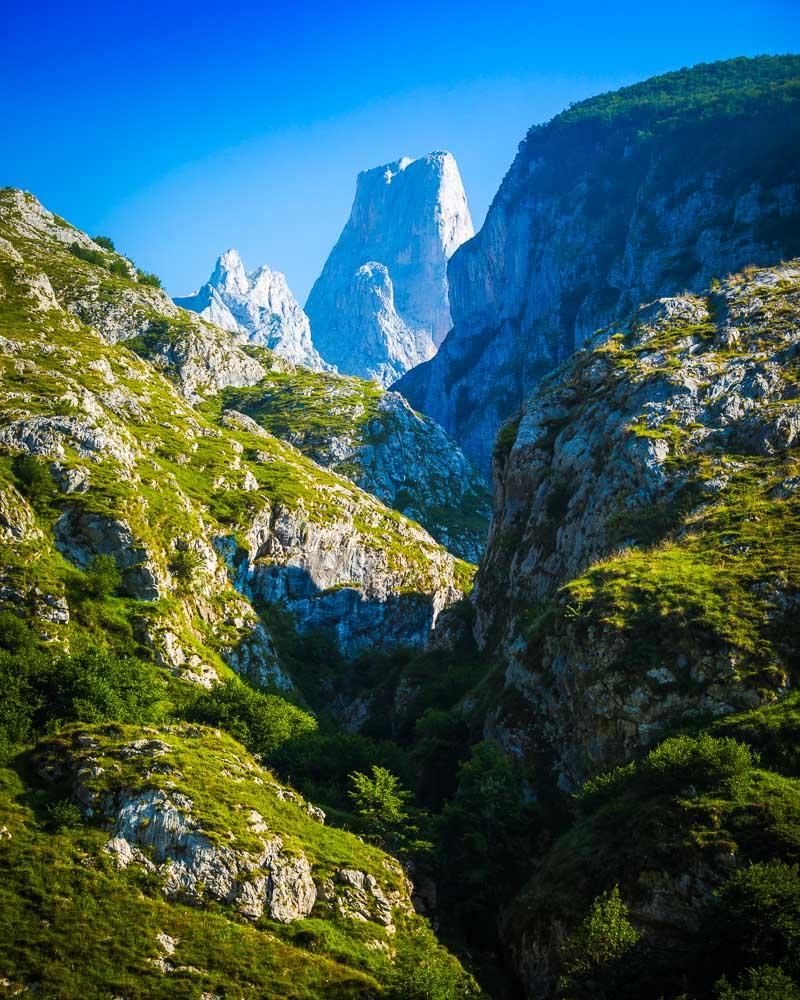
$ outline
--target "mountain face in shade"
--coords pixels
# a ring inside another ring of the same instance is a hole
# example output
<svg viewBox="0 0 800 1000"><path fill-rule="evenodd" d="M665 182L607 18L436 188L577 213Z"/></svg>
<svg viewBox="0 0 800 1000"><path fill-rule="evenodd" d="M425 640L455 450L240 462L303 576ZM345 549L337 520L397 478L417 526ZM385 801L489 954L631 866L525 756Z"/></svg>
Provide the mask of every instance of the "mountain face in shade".
<svg viewBox="0 0 800 1000"><path fill-rule="evenodd" d="M266 347L288 360L318 370L327 368L312 344L308 318L292 294L282 273L265 265L247 273L237 251L232 249L225 252L217 261L209 281L193 295L174 299L177 304L256 345Z"/></svg>
<svg viewBox="0 0 800 1000"><path fill-rule="evenodd" d="M800 119L797 94L800 59L789 56L731 60L672 73L579 103L528 133L491 206L481 232L455 254L447 271L454 329L433 359L406 375L397 387L416 408L437 420L484 471L488 471L497 429L526 399L538 381L600 330L631 312L640 302L700 289L749 264L771 264L800 253Z"/></svg>
<svg viewBox="0 0 800 1000"><path fill-rule="evenodd" d="M457 248L474 234L465 193L455 159L448 152L435 152L414 160L407 158L360 173L351 214L306 303L316 347L324 358L344 373L373 378L387 386L413 366L432 357L451 327L447 263Z"/></svg>

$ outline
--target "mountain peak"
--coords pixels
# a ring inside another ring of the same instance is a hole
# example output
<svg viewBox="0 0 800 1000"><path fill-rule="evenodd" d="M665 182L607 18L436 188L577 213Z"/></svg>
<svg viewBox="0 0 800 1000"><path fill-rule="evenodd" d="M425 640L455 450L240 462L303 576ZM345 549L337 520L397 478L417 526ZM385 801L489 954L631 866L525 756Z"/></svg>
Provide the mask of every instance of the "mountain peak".
<svg viewBox="0 0 800 1000"><path fill-rule="evenodd" d="M457 247L473 236L473 227L457 163L451 153L439 150L415 159L407 157L360 172L350 216L337 243L310 294L306 307L319 351L346 373L377 378L387 384L408 369L433 356L451 326L447 278L447 262ZM358 270L367 264L373 265L373 277L380 277L374 265L381 264L386 272L381 283L394 290L394 308L370 313L370 302L377 302L372 286ZM364 293L369 301L353 300Z"/></svg>
<svg viewBox="0 0 800 1000"><path fill-rule="evenodd" d="M291 292L283 274L264 265L248 273L237 250L228 248L218 259L208 281L195 295L174 299L178 305L195 312L231 333L239 335L256 345L267 347L288 360L319 370L327 367L313 347L308 319Z"/></svg>

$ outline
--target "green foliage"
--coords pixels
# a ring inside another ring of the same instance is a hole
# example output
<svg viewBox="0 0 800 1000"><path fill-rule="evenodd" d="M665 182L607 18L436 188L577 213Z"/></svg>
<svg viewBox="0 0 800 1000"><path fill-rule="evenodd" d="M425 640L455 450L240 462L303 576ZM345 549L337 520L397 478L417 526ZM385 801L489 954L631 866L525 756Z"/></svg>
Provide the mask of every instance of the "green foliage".
<svg viewBox="0 0 800 1000"><path fill-rule="evenodd" d="M736 985L732 985L724 978L718 983L715 992L716 1000L800 1000L800 987L780 969L768 966L762 966L749 970L740 977Z"/></svg>
<svg viewBox="0 0 800 1000"><path fill-rule="evenodd" d="M162 283L160 278L156 274L146 272L141 269L137 268L136 273L138 283L143 285L160 289L162 288Z"/></svg>
<svg viewBox="0 0 800 1000"><path fill-rule="evenodd" d="M443 948L429 939L416 940L400 954L389 979L387 1000L455 1000L466 997L475 997L480 994L473 981L468 977L455 959Z"/></svg>
<svg viewBox="0 0 800 1000"><path fill-rule="evenodd" d="M408 807L411 797L410 793L402 787L398 778L385 768L374 765L371 770L371 776L358 772L351 773L349 794L354 812L366 834L378 841L396 840L401 837L409 825L409 816Z"/></svg>
<svg viewBox="0 0 800 1000"><path fill-rule="evenodd" d="M747 966L764 964L781 966L800 981L800 869L798 865L772 860L751 865L736 872L720 891L718 904L710 913L703 929L703 937L707 943L709 963L713 969L721 968L730 975Z"/></svg>
<svg viewBox="0 0 800 1000"><path fill-rule="evenodd" d="M579 926L567 939L562 949L562 959L564 978L563 987L568 993L574 991L582 979L594 977L599 969L617 962L635 946L641 935L628 920L628 908L620 896L619 888L616 884L609 892L605 892L595 900L589 912Z"/></svg>
<svg viewBox="0 0 800 1000"><path fill-rule="evenodd" d="M20 490L38 513L42 514L48 511L57 494L47 463L28 454L24 454L15 457L12 463L12 470Z"/></svg>
<svg viewBox="0 0 800 1000"><path fill-rule="evenodd" d="M93 558L86 572L86 593L98 600L106 599L116 592L122 581L122 575L117 567L115 556L108 554L97 554Z"/></svg>
<svg viewBox="0 0 800 1000"><path fill-rule="evenodd" d="M523 800L521 777L510 758L494 742L484 741L473 747L469 759L459 768L457 794L446 804L441 817L440 852L443 875L442 893L454 910L480 928L488 916L507 895L526 863L526 841L529 830Z"/></svg>
<svg viewBox="0 0 800 1000"><path fill-rule="evenodd" d="M105 254L100 251L85 247L74 241L68 248L70 253L75 257L87 263L106 269L107 267L107 258Z"/></svg>
<svg viewBox="0 0 800 1000"><path fill-rule="evenodd" d="M41 692L41 706L37 719L39 730L49 723L70 721L147 723L156 721L162 716L162 704L165 694L165 684L162 673L153 665L131 657L119 657L100 649L92 649L71 657L63 657L53 661L41 675L31 677L32 688Z"/></svg>
<svg viewBox="0 0 800 1000"><path fill-rule="evenodd" d="M93 241L99 246L105 250L112 252L117 252L113 241L109 237L100 235L93 237Z"/></svg>
<svg viewBox="0 0 800 1000"><path fill-rule="evenodd" d="M237 678L232 678L218 685L211 691L202 693L187 707L186 714L190 720L220 727L244 744L249 749L269 761L283 745L314 732L317 726L315 719L280 696L257 691Z"/></svg>
<svg viewBox="0 0 800 1000"><path fill-rule="evenodd" d="M169 565L170 571L177 580L186 587L191 587L203 564L203 559L198 551L187 546L175 550Z"/></svg>
<svg viewBox="0 0 800 1000"><path fill-rule="evenodd" d="M50 824L55 830L60 831L81 828L83 821L82 815L78 806L74 803L66 799L61 799L56 802L51 804L48 809L48 815Z"/></svg>

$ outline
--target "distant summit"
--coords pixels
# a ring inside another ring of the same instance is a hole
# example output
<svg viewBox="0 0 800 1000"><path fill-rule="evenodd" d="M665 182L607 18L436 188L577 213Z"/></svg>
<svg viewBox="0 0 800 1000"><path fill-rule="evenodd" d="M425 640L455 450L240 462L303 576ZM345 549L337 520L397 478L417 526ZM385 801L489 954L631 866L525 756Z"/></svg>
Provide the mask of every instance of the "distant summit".
<svg viewBox="0 0 800 1000"><path fill-rule="evenodd" d="M176 304L199 314L222 328L247 339L250 343L268 348L289 361L319 370L327 368L312 344L308 318L292 294L282 273L271 269L265 265L248 273L237 251L231 248L219 257L209 280L193 295L174 299Z"/></svg>
<svg viewBox="0 0 800 1000"><path fill-rule="evenodd" d="M451 327L446 263L458 247L472 236L474 231L460 174L453 155L439 150L415 160L406 158L359 173L351 214L305 304L316 346L324 358L343 372L374 379L387 386L412 367L432 357Z"/></svg>

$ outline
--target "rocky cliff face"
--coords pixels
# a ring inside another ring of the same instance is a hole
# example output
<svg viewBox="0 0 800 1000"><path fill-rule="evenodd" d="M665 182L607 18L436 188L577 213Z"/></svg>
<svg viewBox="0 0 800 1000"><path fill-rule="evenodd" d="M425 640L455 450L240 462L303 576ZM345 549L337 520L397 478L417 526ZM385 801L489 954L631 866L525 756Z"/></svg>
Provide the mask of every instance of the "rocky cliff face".
<svg viewBox="0 0 800 1000"><path fill-rule="evenodd" d="M176 304L198 314L211 323L234 334L246 342L268 348L289 361L322 371L326 366L312 344L309 320L292 294L282 273L263 266L247 274L236 250L227 250L217 261L213 272L207 283L191 296L174 299Z"/></svg>
<svg viewBox="0 0 800 1000"><path fill-rule="evenodd" d="M65 642L80 624L70 619L66 590L100 556L114 557L126 595L152 608L129 607L130 624L143 648L177 673L211 683L229 665L263 683L290 684L278 665L268 630L250 605L253 595L281 603L296 616L299 630L331 625L330 637L350 654L369 641L383 646L424 642L439 611L461 595L470 573L421 529L345 479L323 469L243 416L230 411L208 420L190 404L223 386L247 384L264 376L265 368L235 345L224 332L176 308L164 294L75 257L68 249L76 232L21 192L3 191L0 203L3 356L2 427L4 509L8 509L4 601L47 613L47 633ZM26 454L40 461L53 488L52 521L38 529L24 500L15 511L15 463ZM345 587L359 613L333 629L327 607L342 600ZM54 603L64 611L52 616L45 610ZM54 557L60 570L49 572Z"/></svg>
<svg viewBox="0 0 800 1000"><path fill-rule="evenodd" d="M483 648L496 654L503 670L498 693L490 697L484 731L520 762L537 797L579 792L577 816L566 835L532 860L531 881L502 915L503 934L530 996L561 997L558 980L569 967L570 936L599 893L619 884L641 941L635 962L620 973L619 986L637 982L644 996L668 995L669 961L701 962L693 950L719 891L749 859L784 850L770 831L787 809L797 822L791 782L774 775L775 798L753 838L748 817L761 795L758 777L743 777L739 786L711 761L714 753L734 751L722 742L694 743L692 733L709 726L712 737L745 731L761 747L764 733L781 715L800 674L796 640L800 587L797 565L800 503L797 450L800 431L800 261L767 268L751 268L713 285L706 294L662 298L642 308L542 381L519 415L502 428L495 451L495 513L475 593L476 633ZM758 765L742 745L742 773Z"/></svg>
<svg viewBox="0 0 800 1000"><path fill-rule="evenodd" d="M769 57L696 67L580 103L528 134L492 205L481 232L455 254L447 271L454 328L435 358L406 375L398 386L414 407L438 420L481 468L489 469L493 440L500 425L524 400L537 381L602 328L623 318L640 303L687 290L701 291L713 279L752 263L768 264L796 254L800 201L797 165L800 137L796 83L800 70L797 57Z"/></svg>
<svg viewBox="0 0 800 1000"><path fill-rule="evenodd" d="M314 373L277 361L269 365L262 359L266 372L257 385L245 389L228 388L221 395L222 405L243 412L272 434L291 443L316 462L352 479L357 485L425 527L448 550L470 562L478 563L488 530L490 499L483 479L451 438L432 420L414 412L401 395L380 389L374 382L327 373Z"/></svg>
<svg viewBox="0 0 800 1000"><path fill-rule="evenodd" d="M496 508L485 558L476 585L477 633L483 645L500 642L506 667L506 708L499 708L488 724L504 743L523 755L534 744L549 746L557 784L571 790L597 772L636 756L684 718L719 715L774 697L786 688L797 658L787 641L800 590L791 555L794 533L780 534L796 514L794 447L798 442L800 404L793 360L800 344L800 271L795 263L735 275L706 297L686 296L657 300L543 382L518 419L503 428L495 455Z"/></svg>
<svg viewBox="0 0 800 1000"><path fill-rule="evenodd" d="M431 357L451 326L446 266L455 249L474 234L466 200L455 159L448 153L436 152L416 160L405 159L363 172L358 177L355 200L348 221L306 303L315 343L323 357L344 373L375 379L386 386L414 365Z"/></svg>

